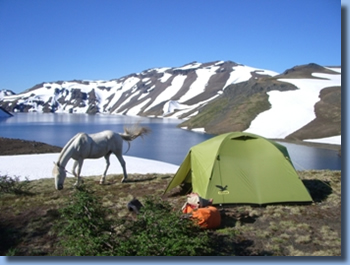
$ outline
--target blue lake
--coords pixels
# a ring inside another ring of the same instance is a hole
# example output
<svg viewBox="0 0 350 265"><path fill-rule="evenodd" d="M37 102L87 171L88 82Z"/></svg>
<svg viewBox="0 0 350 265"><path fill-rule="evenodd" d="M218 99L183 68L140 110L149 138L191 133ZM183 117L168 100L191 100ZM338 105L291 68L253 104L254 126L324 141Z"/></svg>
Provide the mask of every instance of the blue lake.
<svg viewBox="0 0 350 265"><path fill-rule="evenodd" d="M152 129L152 133L143 138L138 138L131 143L131 148L126 155L162 161L175 164L180 165L191 147L214 136L212 135L187 131L176 127L181 121L170 119L166 119L135 117L116 115L96 115L74 114L50 114L28 113L19 113L10 118L0 119L0 137L14 138L26 140L32 140L63 147L69 139L79 132L94 133L104 130L112 130L116 132L123 132L123 127L132 125L137 122ZM295 168L299 170L320 169L341 170L341 159L338 155L337 151L306 146L287 143L280 143L287 147ZM127 148L126 142L123 149Z"/></svg>

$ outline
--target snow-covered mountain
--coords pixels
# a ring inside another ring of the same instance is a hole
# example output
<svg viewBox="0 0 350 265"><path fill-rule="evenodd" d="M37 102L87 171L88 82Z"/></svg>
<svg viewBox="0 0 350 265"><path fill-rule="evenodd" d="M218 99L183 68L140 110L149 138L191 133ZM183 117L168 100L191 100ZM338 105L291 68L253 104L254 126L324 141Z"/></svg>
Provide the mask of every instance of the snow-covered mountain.
<svg viewBox="0 0 350 265"><path fill-rule="evenodd" d="M16 95L15 94L13 91L5 89L1 90L0 91L0 103L4 98L6 96Z"/></svg>
<svg viewBox="0 0 350 265"><path fill-rule="evenodd" d="M118 79L93 81L85 80L46 82L39 84L19 94L0 92L0 106L11 112L100 113L134 115L167 118L175 118L184 120L183 128L205 131L211 133L219 133L233 130L250 131L271 138L284 138L289 136L305 126L316 118L315 104L320 101L320 93L325 87L341 87L341 67L327 68L313 64L294 67L281 74L272 71L250 67L230 61L218 61L207 63L192 62L181 67L173 67L155 68L123 77ZM334 102L334 91L330 91L325 98L330 97ZM332 130L329 136L339 135ZM296 134L295 139L304 139ZM245 122L236 122L242 118Z"/></svg>
<svg viewBox="0 0 350 265"><path fill-rule="evenodd" d="M274 72L258 69L230 62L219 61L211 63L191 63L177 68L155 68L113 80L88 81L84 80L63 81L42 83L17 95L4 96L1 105L13 112L22 111L80 113L103 113L166 117L177 117L181 115L184 119L187 113L192 113L200 106L218 96L230 84L246 81L253 76L270 75L278 75Z"/></svg>

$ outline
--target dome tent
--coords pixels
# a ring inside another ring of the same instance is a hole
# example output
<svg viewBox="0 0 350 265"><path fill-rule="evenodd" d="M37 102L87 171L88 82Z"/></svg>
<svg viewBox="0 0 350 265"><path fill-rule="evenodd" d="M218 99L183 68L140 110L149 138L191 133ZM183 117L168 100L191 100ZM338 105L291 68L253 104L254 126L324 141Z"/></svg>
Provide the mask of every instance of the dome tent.
<svg viewBox="0 0 350 265"><path fill-rule="evenodd" d="M169 184L164 193L181 184L186 182L192 184L192 191L197 193L202 197L207 199L212 198L214 204L235 204L239 203L256 204L262 204L288 202L311 202L312 199L306 188L300 179L290 159L287 149L282 145L254 134L241 132L232 132L219 135L192 147Z"/></svg>

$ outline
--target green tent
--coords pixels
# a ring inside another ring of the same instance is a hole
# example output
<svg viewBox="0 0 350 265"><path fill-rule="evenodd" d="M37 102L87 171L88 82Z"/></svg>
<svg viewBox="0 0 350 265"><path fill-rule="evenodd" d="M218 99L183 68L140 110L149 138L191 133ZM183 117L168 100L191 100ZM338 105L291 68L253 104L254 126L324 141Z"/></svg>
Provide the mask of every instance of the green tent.
<svg viewBox="0 0 350 265"><path fill-rule="evenodd" d="M164 193L183 183L192 183L192 191L197 193L202 197L208 199L212 198L215 204L234 204L238 203L261 204L288 202L311 202L312 200L306 188L300 179L290 159L287 149L283 146L275 142L253 134L240 132L233 132L217 136L192 147L181 165L166 189Z"/></svg>

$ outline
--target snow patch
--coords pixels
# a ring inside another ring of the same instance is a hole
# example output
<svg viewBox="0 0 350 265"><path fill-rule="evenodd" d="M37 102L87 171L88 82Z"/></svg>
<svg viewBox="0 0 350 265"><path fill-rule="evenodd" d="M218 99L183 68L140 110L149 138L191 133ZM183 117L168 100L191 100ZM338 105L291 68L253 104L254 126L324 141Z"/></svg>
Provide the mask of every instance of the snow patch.
<svg viewBox="0 0 350 265"><path fill-rule="evenodd" d="M198 68L203 64L200 63L192 63L194 64L189 64L182 67L176 68L173 69L175 70L186 70Z"/></svg>
<svg viewBox="0 0 350 265"><path fill-rule="evenodd" d="M216 74L216 70L220 67L209 67L211 68L200 69L196 70L197 78L190 87L186 94L183 95L179 100L179 102L184 102L204 92L208 84L208 82L212 75Z"/></svg>
<svg viewBox="0 0 350 265"><path fill-rule="evenodd" d="M204 133L206 133L205 128L192 128L191 130L195 132Z"/></svg>
<svg viewBox="0 0 350 265"><path fill-rule="evenodd" d="M172 81L171 85L164 89L162 93L158 96L146 110L146 111L162 102L166 101L172 98L181 88L184 82L184 80L188 77L185 75L177 75Z"/></svg>
<svg viewBox="0 0 350 265"><path fill-rule="evenodd" d="M175 100L170 100L166 102L163 107L163 116L170 115L168 114L174 113L175 110L180 110L189 108L188 107L188 105L182 104Z"/></svg>
<svg viewBox="0 0 350 265"><path fill-rule="evenodd" d="M336 72L341 73L341 67L325 67L325 68Z"/></svg>
<svg viewBox="0 0 350 265"><path fill-rule="evenodd" d="M51 174L53 166L53 161L57 161L59 156L58 152L53 154L20 155L6 156L1 156L1 162L0 174L9 176L10 177L14 177L19 176L24 178L26 177L31 180L46 178L53 178ZM127 166L127 172L131 174L134 173L145 174L152 173L167 174L167 173L171 174L177 172L178 166L173 164L147 159L140 158L129 156L123 156ZM97 179L101 176L105 167L105 161L104 157L99 159L86 159L82 168L81 176L98 176ZM123 174L122 169L119 162L115 156L111 156L110 161L110 166L108 172L110 174ZM70 171L73 165L73 160L70 160L67 165L66 169ZM52 181L53 189L55 184ZM69 174L68 177L72 177Z"/></svg>
<svg viewBox="0 0 350 265"><path fill-rule="evenodd" d="M216 67L217 65L221 65L225 62L224 61L220 61L214 64Z"/></svg>
<svg viewBox="0 0 350 265"><path fill-rule="evenodd" d="M166 67L162 67L164 68L156 68L151 70L155 70L159 73L163 73L168 70L172 68Z"/></svg>
<svg viewBox="0 0 350 265"><path fill-rule="evenodd" d="M164 73L164 74L159 80L160 82L165 83L172 75L168 73Z"/></svg>
<svg viewBox="0 0 350 265"><path fill-rule="evenodd" d="M127 111L127 115L133 116L137 116L138 112L139 114L141 110L146 104L148 104L151 99L152 98L149 98L147 99L143 102L131 108Z"/></svg>
<svg viewBox="0 0 350 265"><path fill-rule="evenodd" d="M251 72L253 72L257 71L258 74L263 75L268 75L273 76L278 75L278 73L273 71L265 70L251 67L243 65L238 65L231 68L235 71L230 72L230 76L223 88L224 89L229 85L247 81L248 80L252 77Z"/></svg>
<svg viewBox="0 0 350 265"><path fill-rule="evenodd" d="M341 145L341 135L337 136L329 137L317 139L305 139L304 141L308 142L321 143L332 144Z"/></svg>
<svg viewBox="0 0 350 265"><path fill-rule="evenodd" d="M280 81L294 84L299 90L279 92L281 91L272 91L268 92L271 108L268 110L259 114L251 123L250 127L245 132L255 133L267 138L285 138L285 137L301 128L316 118L314 111L314 106L319 100L319 94L322 89L326 87L337 86L341 86L341 75L321 74L315 72L314 76L321 76L329 80L309 79L277 79Z"/></svg>

